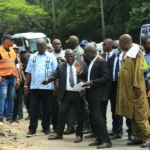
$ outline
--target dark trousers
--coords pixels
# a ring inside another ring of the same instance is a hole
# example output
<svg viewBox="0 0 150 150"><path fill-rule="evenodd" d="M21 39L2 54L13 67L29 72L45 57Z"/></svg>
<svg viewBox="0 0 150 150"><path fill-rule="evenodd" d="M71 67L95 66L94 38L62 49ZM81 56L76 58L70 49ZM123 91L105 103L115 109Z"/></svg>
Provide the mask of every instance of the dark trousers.
<svg viewBox="0 0 150 150"><path fill-rule="evenodd" d="M102 115L103 113L103 118L107 126L107 109L108 101L104 101L102 102L103 106L103 108Z"/></svg>
<svg viewBox="0 0 150 150"><path fill-rule="evenodd" d="M45 131L49 131L50 129L50 121L51 107L51 103L53 91L51 90L35 89L31 89L30 92L30 121L29 130L31 130L36 131L36 130L38 126L38 118L40 102L42 99L42 106L43 110L42 115L43 113L42 120L42 127Z"/></svg>
<svg viewBox="0 0 150 150"><path fill-rule="evenodd" d="M91 99L90 94L90 90L87 90L87 97L89 109L92 119L92 122L94 127L95 133L96 131L97 138L99 141L106 142L110 141L110 139L107 131L106 124L103 118L103 102L98 101L96 102L92 102Z"/></svg>
<svg viewBox="0 0 150 150"><path fill-rule="evenodd" d="M84 101L81 97L79 93L80 92L66 91L63 99L59 107L59 110L58 121L56 133L61 136L62 136L64 129L67 117L68 112L72 105L74 106L77 118L77 122L76 135L82 137L83 135L82 131L83 129L84 109Z"/></svg>
<svg viewBox="0 0 150 150"><path fill-rule="evenodd" d="M112 120L113 120L112 124L113 128L113 132L116 134L120 134L122 132L123 128L122 129L123 125L123 117L115 114L116 106L117 89L117 82L113 81L112 84L112 89L110 93L111 108L112 114ZM132 134L132 129L131 120L127 118L126 120L126 124L128 128L127 132L129 133L127 134Z"/></svg>
<svg viewBox="0 0 150 150"><path fill-rule="evenodd" d="M17 117L17 116L19 109L19 105L22 100L22 85L20 85L18 89L15 90L14 104L13 115L13 119L16 119Z"/></svg>
<svg viewBox="0 0 150 150"><path fill-rule="evenodd" d="M75 127L76 123L76 116L74 107L72 106L69 111L68 114L67 121L67 125L68 129L70 127ZM89 115L88 105L87 101L84 101L84 127L87 128L91 128L90 120Z"/></svg>
<svg viewBox="0 0 150 150"><path fill-rule="evenodd" d="M25 101L26 108L28 112L28 115L30 115L30 94L28 94L27 97L24 95ZM28 88L30 88L29 86ZM22 93L24 94L24 92Z"/></svg>
<svg viewBox="0 0 150 150"><path fill-rule="evenodd" d="M93 125L92 121L92 117L90 113L89 112L90 121L92 132L95 133L94 125Z"/></svg>
<svg viewBox="0 0 150 150"><path fill-rule="evenodd" d="M56 130L57 129L58 117L59 108L59 104L56 100L56 97L58 96L53 96L52 101L52 121L53 129Z"/></svg>

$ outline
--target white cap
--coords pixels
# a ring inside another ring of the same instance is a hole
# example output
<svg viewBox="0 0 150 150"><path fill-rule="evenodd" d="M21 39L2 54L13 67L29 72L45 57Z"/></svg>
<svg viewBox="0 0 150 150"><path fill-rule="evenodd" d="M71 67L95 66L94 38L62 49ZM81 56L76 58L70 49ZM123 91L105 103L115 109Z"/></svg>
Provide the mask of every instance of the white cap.
<svg viewBox="0 0 150 150"><path fill-rule="evenodd" d="M12 48L14 48L19 49L16 44L15 45L14 43Z"/></svg>

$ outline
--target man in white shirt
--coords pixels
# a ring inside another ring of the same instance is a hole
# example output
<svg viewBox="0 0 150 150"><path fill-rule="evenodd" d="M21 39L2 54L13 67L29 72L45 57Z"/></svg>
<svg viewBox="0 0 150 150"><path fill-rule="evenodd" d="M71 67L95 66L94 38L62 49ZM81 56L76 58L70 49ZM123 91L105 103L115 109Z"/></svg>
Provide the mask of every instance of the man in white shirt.
<svg viewBox="0 0 150 150"><path fill-rule="evenodd" d="M62 139L63 137L63 133L66 121L67 114L72 105L74 106L76 114L77 119L76 138L74 142L77 143L82 141L83 132L82 134L83 127L84 111L85 89L79 92L73 90L73 87L82 81L84 81L76 77L79 75L78 74L74 66L75 60L75 55L73 51L71 50L67 50L65 54L66 62L60 63L57 68L55 72L42 81L42 84L46 84L55 80L58 78L59 78L59 85L58 92L57 96L56 101L60 103L61 102L59 109L58 123L57 125L56 134L47 138L50 140ZM87 73L87 67L85 63L81 62L80 63L80 64L85 73Z"/></svg>

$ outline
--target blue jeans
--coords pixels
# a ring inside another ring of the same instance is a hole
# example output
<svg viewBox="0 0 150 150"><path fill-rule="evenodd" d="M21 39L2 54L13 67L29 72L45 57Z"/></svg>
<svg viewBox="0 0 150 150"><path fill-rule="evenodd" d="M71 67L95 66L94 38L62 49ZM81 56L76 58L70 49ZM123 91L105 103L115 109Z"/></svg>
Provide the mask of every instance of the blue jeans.
<svg viewBox="0 0 150 150"><path fill-rule="evenodd" d="M13 115L14 100L15 90L16 82L16 78L7 78L3 77L2 80L3 83L0 85L0 117L3 117L4 107L6 97L7 99L7 117L12 117Z"/></svg>

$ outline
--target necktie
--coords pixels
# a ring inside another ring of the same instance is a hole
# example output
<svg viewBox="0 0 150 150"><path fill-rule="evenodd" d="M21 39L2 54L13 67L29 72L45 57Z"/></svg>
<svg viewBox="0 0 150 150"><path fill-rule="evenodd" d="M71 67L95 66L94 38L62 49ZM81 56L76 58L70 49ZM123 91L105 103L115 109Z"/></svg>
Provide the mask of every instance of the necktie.
<svg viewBox="0 0 150 150"><path fill-rule="evenodd" d="M107 63L109 59L109 52L107 55Z"/></svg>
<svg viewBox="0 0 150 150"><path fill-rule="evenodd" d="M119 69L119 56L117 56L117 59L115 71L115 81L118 81L118 77Z"/></svg>
<svg viewBox="0 0 150 150"><path fill-rule="evenodd" d="M73 72L72 65L70 65L70 75L69 79L70 85L73 89L74 86L74 79Z"/></svg>

